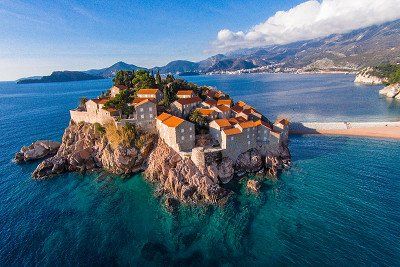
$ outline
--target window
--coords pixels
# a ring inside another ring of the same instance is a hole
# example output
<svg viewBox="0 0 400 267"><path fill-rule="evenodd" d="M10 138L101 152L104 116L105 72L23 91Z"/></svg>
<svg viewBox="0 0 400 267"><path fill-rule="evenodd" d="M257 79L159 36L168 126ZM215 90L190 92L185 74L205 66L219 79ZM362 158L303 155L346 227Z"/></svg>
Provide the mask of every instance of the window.
<svg viewBox="0 0 400 267"><path fill-rule="evenodd" d="M152 107L149 107L149 111L152 112Z"/></svg>
<svg viewBox="0 0 400 267"><path fill-rule="evenodd" d="M266 132L268 131L264 130L264 134L268 133Z"/></svg>
<svg viewBox="0 0 400 267"><path fill-rule="evenodd" d="M249 135L247 135L248 140L249 139Z"/></svg>
<svg viewBox="0 0 400 267"><path fill-rule="evenodd" d="M142 113L144 109L142 108L140 108L140 110Z"/></svg>
<svg viewBox="0 0 400 267"><path fill-rule="evenodd" d="M192 139L192 137L194 136L190 135L190 139Z"/></svg>
<svg viewBox="0 0 400 267"><path fill-rule="evenodd" d="M248 141L248 145L250 145L250 141Z"/></svg>
<svg viewBox="0 0 400 267"><path fill-rule="evenodd" d="M181 140L185 140L185 137L183 136L182 135Z"/></svg>
<svg viewBox="0 0 400 267"><path fill-rule="evenodd" d="M189 130L192 131L192 127L190 127Z"/></svg>
<svg viewBox="0 0 400 267"><path fill-rule="evenodd" d="M152 118L153 118L153 114L150 114L149 117Z"/></svg>
<svg viewBox="0 0 400 267"><path fill-rule="evenodd" d="M143 114L140 116L142 120L143 118L144 120L144 115Z"/></svg>
<svg viewBox="0 0 400 267"><path fill-rule="evenodd" d="M231 141L235 140L234 139L233 135L231 138Z"/></svg>
<svg viewBox="0 0 400 267"><path fill-rule="evenodd" d="M184 133L184 129L182 127L181 132L182 133Z"/></svg>

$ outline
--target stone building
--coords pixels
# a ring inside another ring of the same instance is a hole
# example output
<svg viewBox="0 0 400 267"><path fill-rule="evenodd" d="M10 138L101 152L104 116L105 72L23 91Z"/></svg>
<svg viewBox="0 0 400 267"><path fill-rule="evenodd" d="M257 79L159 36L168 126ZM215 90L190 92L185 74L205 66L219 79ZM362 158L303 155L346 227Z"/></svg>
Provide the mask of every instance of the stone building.
<svg viewBox="0 0 400 267"><path fill-rule="evenodd" d="M178 152L191 152L195 145L195 128L193 124L181 118L172 115L167 113L163 113L157 117L156 121L156 125L160 138L165 141L166 144Z"/></svg>
<svg viewBox="0 0 400 267"><path fill-rule="evenodd" d="M209 99L201 103L201 106L205 108L210 108L216 106L217 106L217 101L213 99Z"/></svg>
<svg viewBox="0 0 400 267"><path fill-rule="evenodd" d="M137 93L137 98L150 99L155 99L157 103L162 100L163 96L162 92L158 89L140 89Z"/></svg>
<svg viewBox="0 0 400 267"><path fill-rule="evenodd" d="M193 109L199 106L202 101L200 97L196 96L195 97L189 98L182 98L175 101L171 104L171 109L173 114L180 117L187 117Z"/></svg>
<svg viewBox="0 0 400 267"><path fill-rule="evenodd" d="M217 112L218 116L218 118L230 118L231 116L231 109L228 107L224 105L220 105L218 106L210 107L213 109Z"/></svg>
<svg viewBox="0 0 400 267"><path fill-rule="evenodd" d="M192 98L196 96L194 92L191 90L179 90L177 93L177 97L181 99L190 98Z"/></svg>
<svg viewBox="0 0 400 267"><path fill-rule="evenodd" d="M223 105L227 107L231 107L233 102L231 99L219 99L217 102L217 106L219 106Z"/></svg>
<svg viewBox="0 0 400 267"><path fill-rule="evenodd" d="M216 111L212 109L202 108L196 108L196 112L197 111L204 117L209 121L217 119L218 114L217 113Z"/></svg>
<svg viewBox="0 0 400 267"><path fill-rule="evenodd" d="M113 98L122 91L128 89L128 87L124 85L114 85L114 86L110 88L110 97Z"/></svg>

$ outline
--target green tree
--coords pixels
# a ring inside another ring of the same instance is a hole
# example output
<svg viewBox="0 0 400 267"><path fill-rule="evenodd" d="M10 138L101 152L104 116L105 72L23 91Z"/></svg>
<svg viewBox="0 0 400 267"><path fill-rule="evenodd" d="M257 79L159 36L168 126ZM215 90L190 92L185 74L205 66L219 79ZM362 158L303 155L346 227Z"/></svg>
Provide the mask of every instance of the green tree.
<svg viewBox="0 0 400 267"><path fill-rule="evenodd" d="M158 69L156 76L156 83L157 85L161 85L162 83L162 81L161 76L159 71Z"/></svg>
<svg viewBox="0 0 400 267"><path fill-rule="evenodd" d="M207 125L207 121L205 117L203 116L202 115L198 110L193 110L195 111L192 111L189 117L189 121L195 124L196 126L203 127L206 125Z"/></svg>
<svg viewBox="0 0 400 267"><path fill-rule="evenodd" d="M145 70L139 70L137 71L136 71L133 79L132 80L132 85L136 88L134 89L153 88L156 86L155 80L153 76L151 76L149 72Z"/></svg>
<svg viewBox="0 0 400 267"><path fill-rule="evenodd" d="M82 97L81 99L80 97L79 106L80 108L85 107L86 102L88 101L87 97Z"/></svg>
<svg viewBox="0 0 400 267"><path fill-rule="evenodd" d="M129 104L132 100L133 98L132 91L130 90L123 90L113 98L108 101L104 104L104 108L114 108L120 111L120 115L128 115L132 113L133 109Z"/></svg>
<svg viewBox="0 0 400 267"><path fill-rule="evenodd" d="M169 74L168 74L165 79L165 83L167 84L173 82L175 79L173 75Z"/></svg>

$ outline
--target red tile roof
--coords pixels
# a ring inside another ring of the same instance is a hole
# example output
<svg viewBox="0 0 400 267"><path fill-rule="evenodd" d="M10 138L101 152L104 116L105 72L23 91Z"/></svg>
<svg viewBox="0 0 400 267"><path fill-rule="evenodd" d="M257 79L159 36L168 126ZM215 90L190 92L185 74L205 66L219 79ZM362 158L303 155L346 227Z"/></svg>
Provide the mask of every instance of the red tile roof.
<svg viewBox="0 0 400 267"><path fill-rule="evenodd" d="M227 136L232 135L236 135L241 133L241 130L237 128L226 128L228 129L223 129L223 131Z"/></svg>
<svg viewBox="0 0 400 267"><path fill-rule="evenodd" d="M271 125L266 122L261 120L258 120L254 122L255 127L256 126L260 126L262 125L268 128L268 129L272 129Z"/></svg>
<svg viewBox="0 0 400 267"><path fill-rule="evenodd" d="M141 89L137 92L138 96L140 94L155 94L160 90L156 89Z"/></svg>
<svg viewBox="0 0 400 267"><path fill-rule="evenodd" d="M187 98L182 98L175 101L182 105L188 105L194 103L200 102L202 101L200 97L196 96L195 97Z"/></svg>
<svg viewBox="0 0 400 267"><path fill-rule="evenodd" d="M222 99L217 101L217 105L226 105L231 106L232 102L232 100L228 99Z"/></svg>
<svg viewBox="0 0 400 267"><path fill-rule="evenodd" d="M97 99L90 99L97 104L104 104L110 100L109 98L101 98Z"/></svg>
<svg viewBox="0 0 400 267"><path fill-rule="evenodd" d="M220 128L225 127L230 127L231 125L231 123L226 119L218 119L214 120Z"/></svg>
<svg viewBox="0 0 400 267"><path fill-rule="evenodd" d="M185 96L194 94L195 93L191 90L179 90L177 93L177 95L185 95Z"/></svg>
<svg viewBox="0 0 400 267"><path fill-rule="evenodd" d="M239 123L239 126L244 129L247 128L255 127L256 126L254 122L252 121L247 121L245 122Z"/></svg>
<svg viewBox="0 0 400 267"><path fill-rule="evenodd" d="M209 116L216 112L216 111L212 109L199 108L195 109L201 113L201 115L205 116Z"/></svg>
<svg viewBox="0 0 400 267"><path fill-rule="evenodd" d="M162 122L164 124L168 126L168 127L172 127L175 128L185 121L181 118L174 116L172 116Z"/></svg>
<svg viewBox="0 0 400 267"><path fill-rule="evenodd" d="M158 116L157 115L157 120L159 120L163 122L164 121L172 116L173 115L164 112L163 113Z"/></svg>
<svg viewBox="0 0 400 267"><path fill-rule="evenodd" d="M284 119L277 120L279 121L277 122L285 126L289 125L289 121L288 120L284 118Z"/></svg>
<svg viewBox="0 0 400 267"><path fill-rule="evenodd" d="M204 102L204 103L210 106L216 106L217 105L217 101L213 99L209 99L205 101Z"/></svg>
<svg viewBox="0 0 400 267"><path fill-rule="evenodd" d="M224 105L220 105L216 107L218 109L222 112L226 112L230 111L230 108Z"/></svg>

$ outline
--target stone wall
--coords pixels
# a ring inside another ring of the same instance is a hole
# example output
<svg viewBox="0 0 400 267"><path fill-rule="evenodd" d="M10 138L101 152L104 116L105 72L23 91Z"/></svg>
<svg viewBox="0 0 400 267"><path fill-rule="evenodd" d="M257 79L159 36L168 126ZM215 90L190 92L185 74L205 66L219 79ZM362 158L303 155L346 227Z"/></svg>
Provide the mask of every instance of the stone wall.
<svg viewBox="0 0 400 267"><path fill-rule="evenodd" d="M104 124L112 122L116 122L115 121L112 117L107 114L102 112L94 113L88 112L86 111L70 110L71 121L72 120L77 123L81 122L90 123L97 123Z"/></svg>

